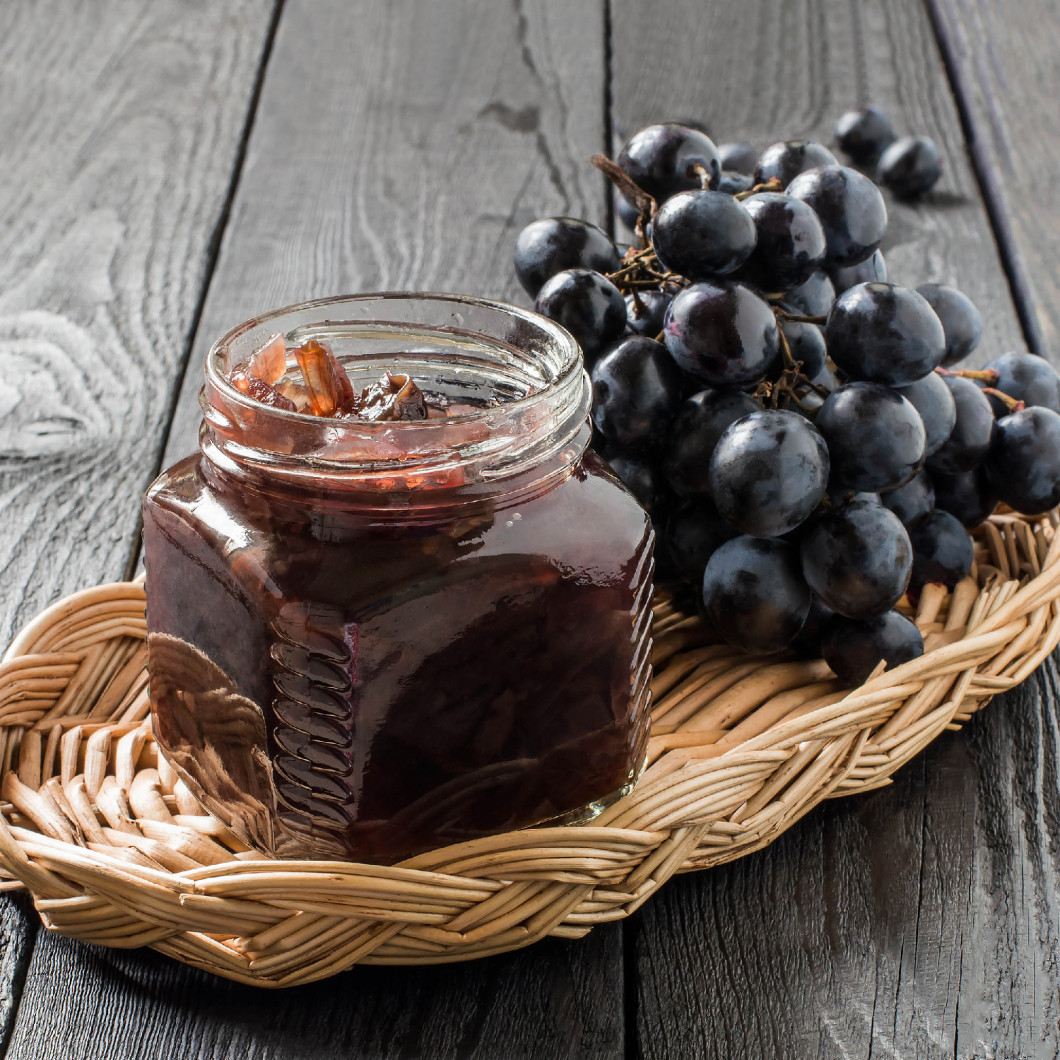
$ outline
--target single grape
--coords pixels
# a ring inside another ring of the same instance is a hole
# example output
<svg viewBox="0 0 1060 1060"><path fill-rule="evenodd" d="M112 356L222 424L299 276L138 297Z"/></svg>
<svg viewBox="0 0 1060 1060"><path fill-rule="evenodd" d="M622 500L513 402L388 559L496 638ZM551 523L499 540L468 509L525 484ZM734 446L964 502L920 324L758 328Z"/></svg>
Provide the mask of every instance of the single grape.
<svg viewBox="0 0 1060 1060"><path fill-rule="evenodd" d="M987 368L998 373L998 380L995 388L1018 401L1022 401L1028 406L1039 406L1060 413L1060 376L1048 361L1032 354L1020 352L1009 352L988 363ZM990 399L997 416L1004 416L1008 411L1004 404L995 398Z"/></svg>
<svg viewBox="0 0 1060 1060"><path fill-rule="evenodd" d="M594 270L601 273L613 272L619 268L620 258L614 243L602 229L586 221L567 217L554 217L533 221L522 230L516 240L514 262L518 278L531 298L536 298L544 283L559 272L574 268Z"/></svg>
<svg viewBox="0 0 1060 1060"><path fill-rule="evenodd" d="M778 179L784 188L798 175L813 168L836 163L835 156L824 146L814 141L793 140L773 144L764 151L754 168L753 175L755 184L764 183L772 179Z"/></svg>
<svg viewBox="0 0 1060 1060"><path fill-rule="evenodd" d="M740 536L723 544L711 555L704 572L702 592L705 610L711 622L729 643L750 652L771 653L782 650L796 636L806 619L810 605L810 592L800 572L798 553L794 546L781 540Z"/></svg>
<svg viewBox="0 0 1060 1060"><path fill-rule="evenodd" d="M924 647L922 635L913 622L896 611L889 611L881 615L861 621L839 616L831 620L822 631L821 644L824 659L843 683L852 686L863 684L881 661L886 661L886 671L923 655Z"/></svg>
<svg viewBox="0 0 1060 1060"><path fill-rule="evenodd" d="M752 386L768 375L779 358L779 332L773 312L765 302L743 285L699 283L685 288L677 294L666 311L664 323L664 341L671 355L680 367L705 385L720 388L742 388Z"/></svg>
<svg viewBox="0 0 1060 1060"><path fill-rule="evenodd" d="M653 463L646 457L634 455L619 454L608 457L607 463L615 474L642 506L651 514L668 507L669 492L661 475Z"/></svg>
<svg viewBox="0 0 1060 1060"><path fill-rule="evenodd" d="M631 233L635 233L639 215L639 210L615 189L614 194L614 209L620 221Z"/></svg>
<svg viewBox="0 0 1060 1060"><path fill-rule="evenodd" d="M627 142L617 158L617 163L641 189L661 203L677 192L699 188L703 185L699 169L706 171L711 186L715 186L720 178L721 166L715 144L707 135L686 125L675 123L649 125L635 133Z"/></svg>
<svg viewBox="0 0 1060 1060"><path fill-rule="evenodd" d="M821 638L823 630L828 621L834 616L834 612L819 600L815 595L811 594L811 600L809 612L802 628L790 644L791 649L801 658L808 659L820 658L822 654L821 649Z"/></svg>
<svg viewBox="0 0 1060 1060"><path fill-rule="evenodd" d="M706 498L698 498L680 503L667 519L661 540L675 571L679 577L697 586L701 585L704 569L711 556L725 542L735 537L736 533L721 517L712 501Z"/></svg>
<svg viewBox="0 0 1060 1060"><path fill-rule="evenodd" d="M908 528L909 537L913 550L913 562L910 586L916 592L928 583L939 583L951 589L970 572L974 551L972 541L962 523L950 513L937 508L913 521Z"/></svg>
<svg viewBox="0 0 1060 1060"><path fill-rule="evenodd" d="M725 275L734 271L747 261L755 247L756 231L754 222L740 201L721 191L687 191L673 195L660 207L653 220L652 246L664 267L692 280L703 280Z"/></svg>
<svg viewBox="0 0 1060 1060"><path fill-rule="evenodd" d="M866 259L877 249L887 226L887 211L881 192L871 180L851 168L837 165L828 165L805 172L795 178L787 188L788 194L805 202L815 210L825 232L829 265L840 267L854 265Z"/></svg>
<svg viewBox="0 0 1060 1060"><path fill-rule="evenodd" d="M592 369L591 375L593 390L592 418L596 428L619 448L630 452L661 448L665 442L670 423L681 401L683 379L679 370L662 344L643 336L632 336L621 341L605 353Z"/></svg>
<svg viewBox="0 0 1060 1060"><path fill-rule="evenodd" d="M822 329L816 325L798 321L781 319L780 327L794 360L801 362L803 374L812 379L826 368L827 349Z"/></svg>
<svg viewBox="0 0 1060 1060"><path fill-rule="evenodd" d="M751 144L744 142L728 142L718 145L717 149L722 170L749 176L753 174L758 157L756 149Z"/></svg>
<svg viewBox="0 0 1060 1060"><path fill-rule="evenodd" d="M665 312L673 296L663 291L648 289L625 295L627 319L628 326L634 333L655 339L662 331Z"/></svg>
<svg viewBox="0 0 1060 1060"><path fill-rule="evenodd" d="M580 344L588 364L594 363L602 351L622 334L626 325L626 305L621 292L604 276L592 270L577 268L562 271L545 282L537 297L536 310L563 326Z"/></svg>
<svg viewBox="0 0 1060 1060"><path fill-rule="evenodd" d="M935 491L935 507L948 512L959 520L966 529L972 529L985 521L993 513L999 502L997 495L989 484L983 466L973 470L950 475L940 472L933 472L931 476Z"/></svg>
<svg viewBox="0 0 1060 1060"><path fill-rule="evenodd" d="M799 314L813 316L827 316L833 304L836 296L835 289L828 275L822 268L813 273L806 282L788 292L785 299L785 307Z"/></svg>
<svg viewBox="0 0 1060 1060"><path fill-rule="evenodd" d="M879 491L897 488L910 480L923 465L925 448L925 431L923 423L915 408L895 390L872 382L853 382L840 387L825 400L816 417L815 424L827 443L831 457L831 481L833 488L860 491Z"/></svg>
<svg viewBox="0 0 1060 1060"><path fill-rule="evenodd" d="M821 435L808 421L792 412L779 410L762 410L749 415L728 426L711 456L710 479L713 498L724 519L740 532L761 537L778 537L800 525L817 507L825 493L829 474L829 452Z"/></svg>
<svg viewBox="0 0 1060 1060"><path fill-rule="evenodd" d="M710 494L710 459L723 433L735 421L761 409L760 404L749 395L735 391L704 390L685 399L678 409L671 425L668 445L662 459L661 467L672 488L681 496Z"/></svg>
<svg viewBox="0 0 1060 1060"><path fill-rule="evenodd" d="M977 386L970 380L963 377L945 375L941 377L953 396L955 407L955 424L947 440L929 458L928 465L932 470L952 474L973 469L979 465L989 450L994 427L994 416L990 404Z"/></svg>
<svg viewBox="0 0 1060 1060"><path fill-rule="evenodd" d="M852 287L837 298L828 317L825 337L830 356L838 368L851 377L896 386L912 383L926 375L941 363L945 350L944 332L940 321L925 299L915 291L889 283L864 283Z"/></svg>
<svg viewBox="0 0 1060 1060"><path fill-rule="evenodd" d="M941 322L944 330L946 350L943 362L946 366L956 363L968 356L979 344L982 334L982 321L978 310L969 298L955 288L942 284L929 283L920 285L916 289L930 304Z"/></svg>
<svg viewBox="0 0 1060 1060"><path fill-rule="evenodd" d="M920 516L934 509L936 502L933 480L923 469L901 487L883 493L880 497L881 503L896 515L905 526Z"/></svg>
<svg viewBox="0 0 1060 1060"><path fill-rule="evenodd" d="M812 590L833 610L850 618L869 618L891 609L906 591L912 567L912 549L907 532L896 515L881 505L861 500L854 500L819 516L802 538L800 550L803 573Z"/></svg>
<svg viewBox="0 0 1060 1060"><path fill-rule="evenodd" d="M826 248L824 232L814 211L804 203L783 194L760 193L743 200L742 207L751 216L756 232L756 243L741 272L742 278L768 292L786 291L805 283L824 261Z"/></svg>
<svg viewBox="0 0 1060 1060"><path fill-rule="evenodd" d="M873 254L858 264L845 267L834 267L829 270L829 275L832 280L837 295L860 283L873 282L887 282L887 270L885 260L881 250L877 249Z"/></svg>
<svg viewBox="0 0 1060 1060"><path fill-rule="evenodd" d="M987 480L1000 499L1017 511L1029 515L1043 514L1060 503L1060 415L1048 408L1031 407L1003 417L997 421L994 439L984 463Z"/></svg>
<svg viewBox="0 0 1060 1060"><path fill-rule="evenodd" d="M749 190L753 187L753 180L749 175L729 170L723 169L718 183L717 190L733 196Z"/></svg>
<svg viewBox="0 0 1060 1060"><path fill-rule="evenodd" d="M901 138L890 145L879 158L878 171L880 182L889 188L899 198L914 198L930 190L941 176L942 166L940 154L936 144L930 138L920 136Z"/></svg>
<svg viewBox="0 0 1060 1060"><path fill-rule="evenodd" d="M837 144L841 150L856 162L864 164L873 162L895 139L891 122L883 110L871 105L844 113L835 124L835 135Z"/></svg>
<svg viewBox="0 0 1060 1060"><path fill-rule="evenodd" d="M938 450L950 436L956 421L956 406L950 389L938 373L933 372L916 381L899 388L898 392L916 408L924 425L926 434L925 453L928 457Z"/></svg>

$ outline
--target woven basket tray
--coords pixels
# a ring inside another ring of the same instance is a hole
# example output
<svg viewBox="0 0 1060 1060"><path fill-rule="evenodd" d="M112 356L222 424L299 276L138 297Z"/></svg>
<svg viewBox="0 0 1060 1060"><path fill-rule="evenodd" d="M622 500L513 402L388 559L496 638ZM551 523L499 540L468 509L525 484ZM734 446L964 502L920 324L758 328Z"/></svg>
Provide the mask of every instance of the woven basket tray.
<svg viewBox="0 0 1060 1060"><path fill-rule="evenodd" d="M545 827L509 833L430 852L392 868L346 863L273 861L248 848L201 808L157 751L151 733L145 669L144 591L139 583L109 584L77 594L51 607L21 632L0 664L0 862L9 887L27 887L47 928L89 942L122 948L146 946L222 976L262 986L295 985L332 975L358 962L404 964L463 960L523 947L546 935L580 937L596 924L626 917L674 873L719 864L765 846L822 799L875 788L944 729L957 727L993 695L1025 679L1060 641L1060 540L1056 514L1036 521L1000 514L977 531L973 573L951 593L928 586L914 616L925 636L926 654L851 691L840 688L825 663L750 658L714 641L704 625L663 598L656 605L653 729L647 769L634 792L585 827Z"/></svg>

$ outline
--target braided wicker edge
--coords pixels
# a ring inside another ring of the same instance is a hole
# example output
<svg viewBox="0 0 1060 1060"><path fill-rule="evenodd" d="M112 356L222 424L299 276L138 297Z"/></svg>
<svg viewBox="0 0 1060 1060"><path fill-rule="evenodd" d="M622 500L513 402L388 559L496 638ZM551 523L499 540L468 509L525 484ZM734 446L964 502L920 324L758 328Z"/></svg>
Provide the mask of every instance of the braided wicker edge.
<svg viewBox="0 0 1060 1060"><path fill-rule="evenodd" d="M951 592L927 586L914 613L928 649L922 658L876 675L856 690L841 689L824 663L751 659L713 640L703 624L662 599L657 603L653 724L647 768L635 791L587 826L533 828L437 850L395 866L266 860L202 810L155 747L151 734L145 670L144 590L139 583L118 583L87 590L56 603L22 630L0 664L0 863L11 887L27 887L47 928L91 943L126 948L146 945L215 974L261 986L295 985L332 975L358 962L402 964L464 960L523 947L546 935L581 937L596 924L626 917L673 874L729 861L766 845L823 799L876 788L944 729L957 727L995 694L1026 678L1060 641L1060 538L1055 513L1039 520L997 515L977 532L974 572Z"/></svg>

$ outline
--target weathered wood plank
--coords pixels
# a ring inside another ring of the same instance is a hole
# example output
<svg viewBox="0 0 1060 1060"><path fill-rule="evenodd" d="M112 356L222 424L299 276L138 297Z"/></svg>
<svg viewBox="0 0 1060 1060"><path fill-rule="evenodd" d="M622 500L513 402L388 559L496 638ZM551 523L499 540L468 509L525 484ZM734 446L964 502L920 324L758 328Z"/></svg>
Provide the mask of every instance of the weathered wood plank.
<svg viewBox="0 0 1060 1060"><path fill-rule="evenodd" d="M485 6L472 0L441 5L425 0L350 4L333 0L287 0L278 30L239 184L165 459L183 456L195 446L202 359L213 337L262 308L321 295L384 288L434 288L512 297L517 290L509 258L517 229L537 216L566 212L601 219L606 216L606 188L584 159L603 146L604 22L601 3L571 6L556 0ZM621 930L615 925L575 944L551 940L518 954L468 964L426 969L360 969L333 981L270 996L221 982L154 955L97 953L59 939L41 938L9 1055L31 1057L37 1041L69 1042L67 1056L82 1056L87 1042L98 1042L95 1055L304 1057L373 1056L589 1057L618 1055L623 1043Z"/></svg>
<svg viewBox="0 0 1060 1060"><path fill-rule="evenodd" d="M1056 171L1060 138L1060 111L1056 98L1060 83L1060 22L1052 0L1022 0L1017 4L998 5L980 0L928 0L955 88L961 100L973 155L1000 220L1016 296L1023 304L1028 340L1035 351L1060 364L1060 189L1050 175Z"/></svg>
<svg viewBox="0 0 1060 1060"><path fill-rule="evenodd" d="M1055 702L1042 692L1054 669L976 721L972 736L949 738L906 771L890 791L828 806L764 853L728 868L670 884L627 928L637 967L635 1036L638 1050L648 1057L710 1056L1052 1056L1058 979L1054 938L1060 911L1052 878L1058 867L1051 815L1057 805L1055 740L1020 736L1020 747L1035 748L1033 769L1013 754L979 754L979 747L1011 744L1019 726L1055 729ZM892 279L912 284L932 280L955 283L978 303L986 323L979 363L1024 342L929 19L917 1L850 3L832 0L702 5L678 2L649 5L617 0L611 6L615 140L650 121L685 116L705 120L717 140L749 140L762 147L778 139L810 136L828 143L835 118L850 106L873 101L889 111L900 133L925 133L940 143L947 166L940 186L917 207L889 202L891 225L884 247Z"/></svg>
<svg viewBox="0 0 1060 1060"><path fill-rule="evenodd" d="M273 0L240 0L220 6L201 0L176 7L162 0L131 4L25 0L0 5L0 144L0 436L0 644L8 643L12 630L57 596L124 573L137 532L139 497L151 474L212 255L211 240L224 208L273 7ZM6 900L0 906L0 1045L6 1038L36 929L36 915Z"/></svg>

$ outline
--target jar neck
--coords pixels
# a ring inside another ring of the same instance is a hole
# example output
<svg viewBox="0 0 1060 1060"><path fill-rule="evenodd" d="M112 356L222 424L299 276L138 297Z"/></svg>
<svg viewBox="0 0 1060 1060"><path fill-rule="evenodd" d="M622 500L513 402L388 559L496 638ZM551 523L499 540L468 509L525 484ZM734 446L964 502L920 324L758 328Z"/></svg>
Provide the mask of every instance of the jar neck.
<svg viewBox="0 0 1060 1060"><path fill-rule="evenodd" d="M239 326L211 349L200 403L204 412L200 438L204 472L219 488L250 490L297 504L406 514L481 503L544 488L568 474L588 445L590 389L577 346L566 332L535 314L498 303L440 295L387 295L328 300L287 309ZM354 418L324 418L278 409L256 402L229 383L228 376L268 335L280 331L293 346L310 336L328 342L357 388L387 371L409 375L442 410L441 417L415 421L367 422Z"/></svg>

